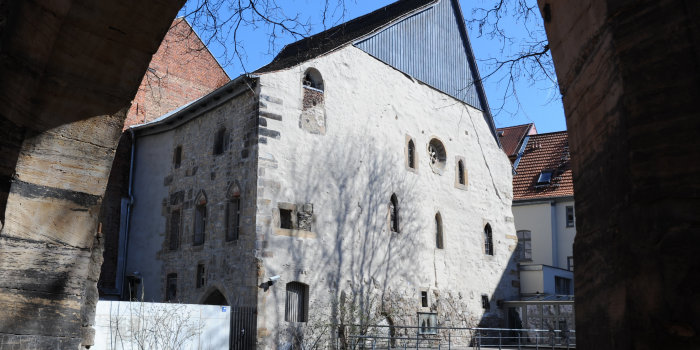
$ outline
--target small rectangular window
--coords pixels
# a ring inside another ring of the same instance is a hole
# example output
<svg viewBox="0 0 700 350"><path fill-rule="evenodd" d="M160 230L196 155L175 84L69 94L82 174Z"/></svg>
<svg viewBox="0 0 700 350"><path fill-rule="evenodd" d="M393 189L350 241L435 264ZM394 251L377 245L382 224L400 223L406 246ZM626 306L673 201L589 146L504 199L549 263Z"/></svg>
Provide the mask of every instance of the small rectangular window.
<svg viewBox="0 0 700 350"><path fill-rule="evenodd" d="M532 248L531 235L531 231L527 230L518 230L517 234L520 257L519 261L532 261Z"/></svg>
<svg viewBox="0 0 700 350"><path fill-rule="evenodd" d="M176 169L180 167L182 158L182 146L178 146L175 148L174 155L174 166Z"/></svg>
<svg viewBox="0 0 700 350"><path fill-rule="evenodd" d="M555 294L562 295L571 295L571 279L566 278L557 276L555 276Z"/></svg>
<svg viewBox="0 0 700 350"><path fill-rule="evenodd" d="M566 227L574 227L575 223L575 219L574 208L573 206L566 206Z"/></svg>
<svg viewBox="0 0 700 350"><path fill-rule="evenodd" d="M483 294L481 297L482 301L482 306L485 310L489 310L490 308L490 304L489 299L487 295Z"/></svg>
<svg viewBox="0 0 700 350"><path fill-rule="evenodd" d="M292 210L288 209L284 209L280 208L279 210L280 218L280 227L284 229L293 229L292 216Z"/></svg>
<svg viewBox="0 0 700 350"><path fill-rule="evenodd" d="M196 288L200 288L204 286L206 284L205 275L205 268L204 264L198 264L197 267Z"/></svg>
<svg viewBox="0 0 700 350"><path fill-rule="evenodd" d="M427 291L421 291L421 306L424 307L428 307L428 295Z"/></svg>
<svg viewBox="0 0 700 350"><path fill-rule="evenodd" d="M175 301L177 296L177 275L176 273L172 273L167 275L166 292L165 301Z"/></svg>

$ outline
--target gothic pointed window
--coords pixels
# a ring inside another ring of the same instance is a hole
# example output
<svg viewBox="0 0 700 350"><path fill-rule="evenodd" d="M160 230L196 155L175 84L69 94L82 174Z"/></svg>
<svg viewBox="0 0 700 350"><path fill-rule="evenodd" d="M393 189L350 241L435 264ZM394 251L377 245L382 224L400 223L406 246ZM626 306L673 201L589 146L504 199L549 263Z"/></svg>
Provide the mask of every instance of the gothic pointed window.
<svg viewBox="0 0 700 350"><path fill-rule="evenodd" d="M416 168L415 163L415 145L413 141L414 140L409 140L407 148L407 161L408 167L414 169Z"/></svg>
<svg viewBox="0 0 700 350"><path fill-rule="evenodd" d="M484 236L485 254L494 256L494 250L493 243L492 230L490 225L488 224L487 223L484 229Z"/></svg>
<svg viewBox="0 0 700 350"><path fill-rule="evenodd" d="M226 205L226 241L233 241L239 238L240 227L241 205L240 190L237 184L234 183L229 190L227 194L228 199Z"/></svg>

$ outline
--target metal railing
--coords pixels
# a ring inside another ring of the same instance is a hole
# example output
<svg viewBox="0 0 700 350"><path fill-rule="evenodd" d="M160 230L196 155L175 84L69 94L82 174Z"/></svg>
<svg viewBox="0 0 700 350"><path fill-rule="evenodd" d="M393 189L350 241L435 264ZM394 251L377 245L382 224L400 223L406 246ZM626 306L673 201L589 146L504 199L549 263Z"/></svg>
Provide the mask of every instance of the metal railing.
<svg viewBox="0 0 700 350"><path fill-rule="evenodd" d="M337 337L336 349L342 350L379 349L480 349L484 348L491 349L576 349L576 338L574 330L511 329L501 328L470 328L399 326L373 325L374 326L363 326L364 334L356 334L343 332L346 336ZM354 326L345 326L346 331ZM355 326L354 330L360 328Z"/></svg>

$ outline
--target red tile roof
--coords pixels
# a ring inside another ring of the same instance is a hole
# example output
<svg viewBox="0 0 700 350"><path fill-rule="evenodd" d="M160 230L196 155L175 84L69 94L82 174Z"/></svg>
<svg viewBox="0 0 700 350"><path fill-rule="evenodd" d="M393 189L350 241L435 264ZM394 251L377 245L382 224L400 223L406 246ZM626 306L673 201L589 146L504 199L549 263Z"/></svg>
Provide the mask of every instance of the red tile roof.
<svg viewBox="0 0 700 350"><path fill-rule="evenodd" d="M531 134L531 132L534 128L534 123L528 124L513 126L502 128L497 128L497 135L499 135L499 138L504 151L509 158L517 156L517 153L523 140L526 135Z"/></svg>
<svg viewBox="0 0 700 350"><path fill-rule="evenodd" d="M531 135L525 150L517 168L517 173L513 178L513 189L514 201L567 196L573 196L573 186L568 145L568 135L566 131ZM536 185L540 174L544 170L554 170L551 182L545 185Z"/></svg>

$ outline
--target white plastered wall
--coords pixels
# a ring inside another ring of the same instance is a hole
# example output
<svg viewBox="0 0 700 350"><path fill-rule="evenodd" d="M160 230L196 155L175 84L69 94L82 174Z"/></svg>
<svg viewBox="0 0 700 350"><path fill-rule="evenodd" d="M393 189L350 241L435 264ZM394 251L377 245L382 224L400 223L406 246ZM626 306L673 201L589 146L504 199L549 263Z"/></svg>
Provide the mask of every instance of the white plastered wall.
<svg viewBox="0 0 700 350"><path fill-rule="evenodd" d="M512 195L510 163L494 139L480 111L411 78L349 45L337 51L286 70L260 75L260 99L278 101L265 106L265 112L280 115L282 120L267 119L267 128L281 132L280 138L270 138L259 144L258 237L262 249L264 279L278 274L282 278L267 291L259 293L258 334L260 339L271 330L284 328L285 283L299 281L310 285L311 319L343 291L364 296L369 295L406 300L402 306L391 310L394 324L415 323L416 312L420 309L420 290L430 290L429 301L440 313L447 300L454 300L464 306L460 313L477 322L484 316L480 296L485 293L493 300L511 298L518 294L511 282L518 277L514 265L509 263L516 241L511 208ZM310 67L318 69L323 76L326 119L326 135L312 134L300 129L303 72ZM312 233L279 231L278 203L313 204L314 220ZM442 141L447 153L445 168L441 176L432 171L427 152L428 143L434 136ZM401 221L400 233L388 233L388 203L393 192L398 196ZM455 188L455 156L463 157L468 175L467 190ZM404 158L407 135L413 138L416 148L417 172L407 171ZM445 249L435 249L434 218L438 210L442 217ZM492 226L495 256L485 255L483 228L488 223ZM275 348L273 337L267 337L265 346Z"/></svg>

